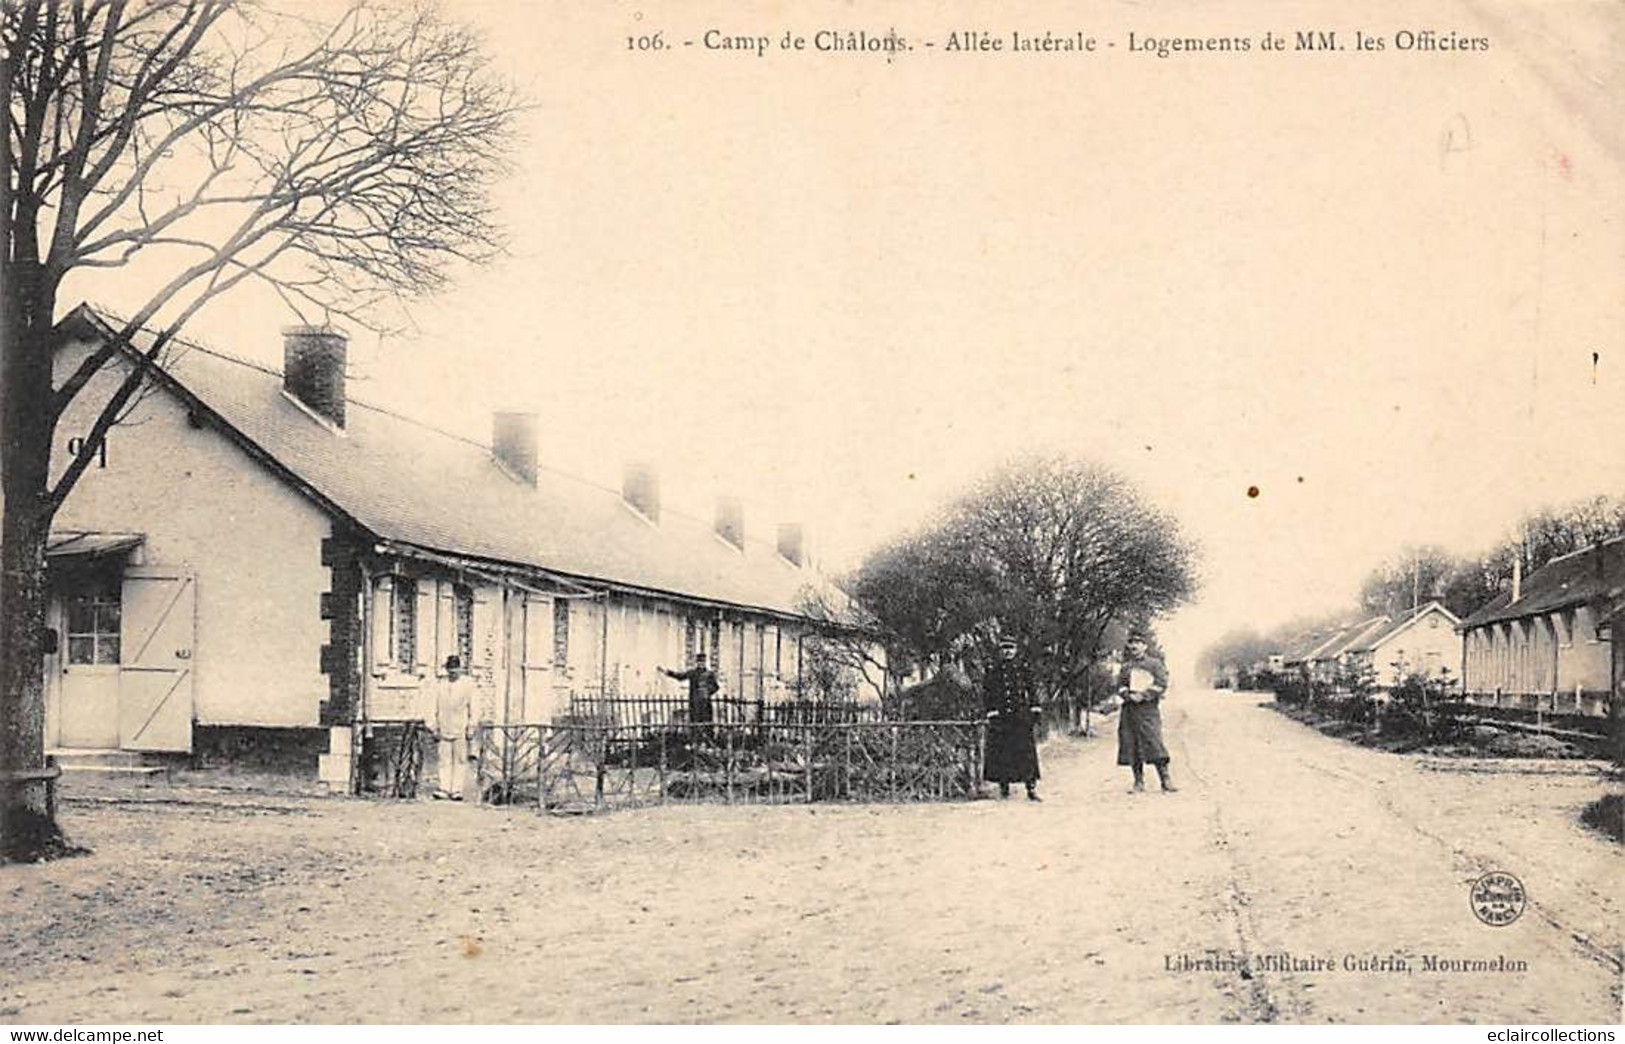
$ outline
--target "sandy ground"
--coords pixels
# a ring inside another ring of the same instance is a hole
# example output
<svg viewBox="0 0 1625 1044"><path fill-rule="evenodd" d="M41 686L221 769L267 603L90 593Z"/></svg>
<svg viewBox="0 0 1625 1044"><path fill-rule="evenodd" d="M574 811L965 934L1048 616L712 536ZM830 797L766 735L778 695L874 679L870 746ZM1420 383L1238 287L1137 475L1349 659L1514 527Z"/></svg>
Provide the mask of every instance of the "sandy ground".
<svg viewBox="0 0 1625 1044"><path fill-rule="evenodd" d="M1177 691L1165 714L1182 792L1128 795L1110 735L1046 746L1042 805L1018 800L931 806L669 807L570 820L442 803L393 804L203 789L193 785L69 791L65 825L95 856L36 867L0 868L0 1019L9 1022L1260 1022L1619 1022L1621 1015L1621 925L1625 877L1620 849L1574 825L1578 809L1606 786L1587 763L1475 763L1409 759L1343 744L1274 713L1252 695ZM1487 928L1469 910L1469 883L1490 868L1516 873L1531 896L1525 915L1508 927ZM1425 972L1425 955L1525 961L1522 972ZM1331 958L1330 971L1263 971L1263 954ZM1179 970L1182 957L1250 957L1249 970ZM1399 956L1409 970L1350 970L1345 961Z"/></svg>

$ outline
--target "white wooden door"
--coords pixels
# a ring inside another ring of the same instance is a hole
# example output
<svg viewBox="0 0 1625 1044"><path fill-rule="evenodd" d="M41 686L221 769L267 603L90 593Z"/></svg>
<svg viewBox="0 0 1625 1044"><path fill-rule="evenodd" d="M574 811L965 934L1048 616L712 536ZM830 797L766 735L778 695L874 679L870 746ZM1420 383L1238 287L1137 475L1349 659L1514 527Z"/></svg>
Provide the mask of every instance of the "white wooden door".
<svg viewBox="0 0 1625 1044"><path fill-rule="evenodd" d="M128 568L123 577L122 648L118 690L118 745L129 750L186 752L191 750L193 711L193 659L195 631L195 583L189 571L150 566Z"/></svg>
<svg viewBox="0 0 1625 1044"><path fill-rule="evenodd" d="M521 683L523 714L521 720L526 723L550 723L557 710L552 668L554 636L553 602L550 598L526 593L523 603L523 627Z"/></svg>
<svg viewBox="0 0 1625 1044"><path fill-rule="evenodd" d="M111 750L119 746L118 710L121 650L121 587L116 573L65 573L61 585L59 652L55 658L60 671L55 688L56 698L55 719L58 743L64 748Z"/></svg>

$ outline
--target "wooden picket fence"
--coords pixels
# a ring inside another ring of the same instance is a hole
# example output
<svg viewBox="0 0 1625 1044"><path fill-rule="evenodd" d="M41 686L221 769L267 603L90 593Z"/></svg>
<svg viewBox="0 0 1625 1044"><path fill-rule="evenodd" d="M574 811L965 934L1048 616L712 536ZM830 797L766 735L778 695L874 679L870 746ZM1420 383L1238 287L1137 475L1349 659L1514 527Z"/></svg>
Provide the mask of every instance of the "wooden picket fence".
<svg viewBox="0 0 1625 1044"><path fill-rule="evenodd" d="M837 724L881 721L883 709L879 703L753 700L730 697L713 697L711 701L713 722L719 724L770 724L774 725ZM688 698L656 695L602 697L593 695L572 694L563 720L568 723L607 726L671 726L689 723Z"/></svg>
<svg viewBox="0 0 1625 1044"><path fill-rule="evenodd" d="M933 722L762 723L661 726L547 725L480 726L476 733L478 797L484 803L529 805L543 811L580 812L685 802L754 803L967 801L980 795L986 728L982 722Z"/></svg>

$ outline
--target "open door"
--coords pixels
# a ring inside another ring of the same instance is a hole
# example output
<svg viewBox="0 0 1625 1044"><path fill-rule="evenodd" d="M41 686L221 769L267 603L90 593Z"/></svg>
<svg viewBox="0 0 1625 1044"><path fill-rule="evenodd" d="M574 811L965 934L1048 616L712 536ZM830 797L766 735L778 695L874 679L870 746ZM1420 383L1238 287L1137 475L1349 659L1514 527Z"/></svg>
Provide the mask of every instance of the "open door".
<svg viewBox="0 0 1625 1044"><path fill-rule="evenodd" d="M119 673L118 718L120 747L130 750L181 752L191 751L193 711L193 683L192 662L195 633L195 582L190 572L153 566L127 567L122 583L122 656Z"/></svg>

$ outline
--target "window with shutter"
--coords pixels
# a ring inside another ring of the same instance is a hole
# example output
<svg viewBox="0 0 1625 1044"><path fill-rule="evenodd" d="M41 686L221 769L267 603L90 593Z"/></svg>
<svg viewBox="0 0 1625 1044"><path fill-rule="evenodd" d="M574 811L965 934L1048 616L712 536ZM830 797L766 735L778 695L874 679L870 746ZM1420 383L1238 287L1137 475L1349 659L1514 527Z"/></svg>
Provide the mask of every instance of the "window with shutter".
<svg viewBox="0 0 1625 1044"><path fill-rule="evenodd" d="M568 669L569 661L570 615L570 602L562 599L555 603L553 625L554 664L562 669Z"/></svg>
<svg viewBox="0 0 1625 1044"><path fill-rule="evenodd" d="M410 579L397 577L394 581L394 637L395 661L402 671L410 670L417 661L417 612L418 592L416 582Z"/></svg>
<svg viewBox="0 0 1625 1044"><path fill-rule="evenodd" d="M444 663L449 656L457 655L466 670L470 662L463 658L456 640L455 611L456 586L448 581L441 580L434 583L434 629L436 654L433 660L434 673L444 675Z"/></svg>
<svg viewBox="0 0 1625 1044"><path fill-rule="evenodd" d="M603 602L590 602L582 605L576 630L579 640L574 643L582 684L595 687L601 682L603 622L605 607Z"/></svg>
<svg viewBox="0 0 1625 1044"><path fill-rule="evenodd" d="M752 653L754 680L754 696L759 699L763 696L765 684L766 646L766 626L759 623L754 627L754 645Z"/></svg>
<svg viewBox="0 0 1625 1044"><path fill-rule="evenodd" d="M393 579L386 576L378 579L375 584L372 609L373 657L375 667L382 668L394 662L394 645L395 621L393 590Z"/></svg>
<svg viewBox="0 0 1625 1044"><path fill-rule="evenodd" d="M438 584L433 580L424 580L416 583L416 606L414 617L416 634L414 645L415 657L413 662L419 675L432 675L435 667L443 664L443 659L449 652L443 653L438 643L436 605Z"/></svg>
<svg viewBox="0 0 1625 1044"><path fill-rule="evenodd" d="M550 599L526 594L524 604L523 667L535 669L550 668L555 647L556 624L553 618L553 604Z"/></svg>
<svg viewBox="0 0 1625 1044"><path fill-rule="evenodd" d="M456 651L465 669L471 669L474 662L473 650L474 646L474 597L471 589L463 585L457 585L453 592L453 611Z"/></svg>

